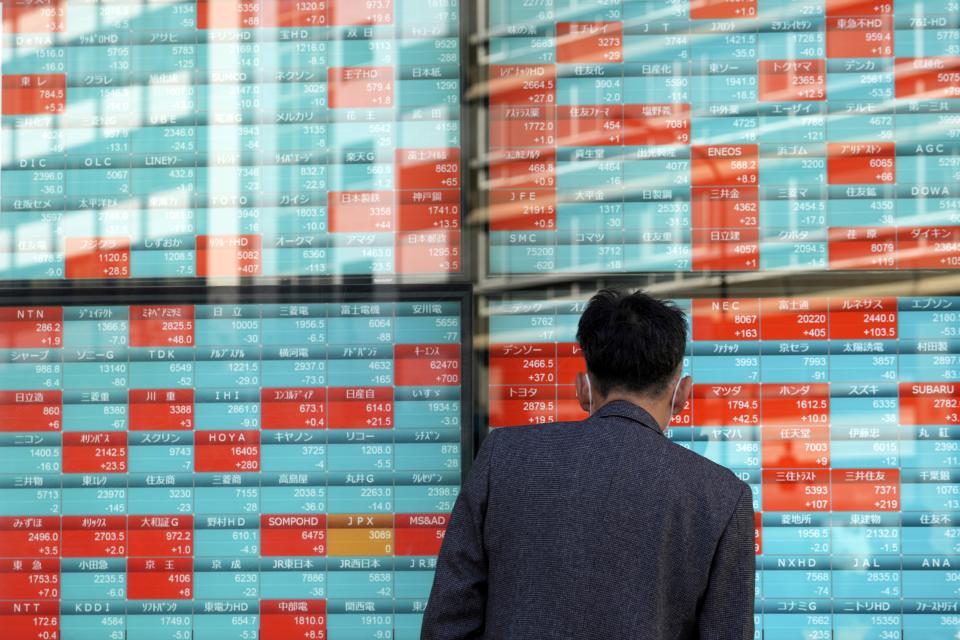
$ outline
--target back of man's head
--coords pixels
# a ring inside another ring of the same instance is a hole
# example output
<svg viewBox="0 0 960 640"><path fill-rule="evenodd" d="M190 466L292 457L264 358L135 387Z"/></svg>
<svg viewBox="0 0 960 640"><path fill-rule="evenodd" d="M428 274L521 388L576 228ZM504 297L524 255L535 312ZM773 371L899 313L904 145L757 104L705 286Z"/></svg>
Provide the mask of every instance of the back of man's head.
<svg viewBox="0 0 960 640"><path fill-rule="evenodd" d="M658 300L641 292L630 293L614 289L602 289L591 298L579 322L577 340L583 350L587 368L598 386L597 391L604 397L615 391L646 396L658 396L663 393L681 366L686 345L687 324L684 313L671 303Z"/></svg>

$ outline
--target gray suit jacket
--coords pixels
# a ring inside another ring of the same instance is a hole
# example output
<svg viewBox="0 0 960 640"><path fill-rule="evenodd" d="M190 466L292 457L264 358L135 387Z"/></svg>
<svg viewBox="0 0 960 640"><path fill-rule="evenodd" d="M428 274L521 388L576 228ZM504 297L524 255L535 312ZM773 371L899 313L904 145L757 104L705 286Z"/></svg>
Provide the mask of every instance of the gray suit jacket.
<svg viewBox="0 0 960 640"><path fill-rule="evenodd" d="M754 514L750 489L729 470L666 439L648 412L626 401L613 401L582 422L497 429L487 436L457 500L442 546L422 628L422 640L486 639L493 640L671 640L675 639L752 640L754 633Z"/></svg>

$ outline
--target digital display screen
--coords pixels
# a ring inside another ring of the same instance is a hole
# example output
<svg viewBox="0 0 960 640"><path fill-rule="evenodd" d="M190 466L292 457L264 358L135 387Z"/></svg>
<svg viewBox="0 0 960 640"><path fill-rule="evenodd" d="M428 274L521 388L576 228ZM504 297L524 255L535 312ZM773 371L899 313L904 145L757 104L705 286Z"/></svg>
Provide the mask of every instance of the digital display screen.
<svg viewBox="0 0 960 640"><path fill-rule="evenodd" d="M489 111L487 209L490 273L583 272L960 269L960 2L946 0L489 0L487 56Z"/></svg>
<svg viewBox="0 0 960 640"><path fill-rule="evenodd" d="M460 0L4 0L3 5L2 92L2 144L0 186L0 279L255 278L259 276L332 275L457 274L460 270Z"/></svg>
<svg viewBox="0 0 960 640"><path fill-rule="evenodd" d="M770 639L876 639L907 638L954 639L960 627L960 397L960 297L814 298L706 298L675 301L687 314L691 329L683 368L693 379L693 395L665 432L669 439L733 470L753 491L756 520L756 637ZM574 375L586 368L574 334L587 299L550 300L516 296L490 299L483 311L489 326L489 426L496 427L585 419L575 396Z"/></svg>
<svg viewBox="0 0 960 640"><path fill-rule="evenodd" d="M461 301L446 299L369 300L322 303L248 304L141 304L118 306L0 306L0 624L10 640L103 639L320 640L324 638L416 639L432 582L435 560L461 480Z"/></svg>

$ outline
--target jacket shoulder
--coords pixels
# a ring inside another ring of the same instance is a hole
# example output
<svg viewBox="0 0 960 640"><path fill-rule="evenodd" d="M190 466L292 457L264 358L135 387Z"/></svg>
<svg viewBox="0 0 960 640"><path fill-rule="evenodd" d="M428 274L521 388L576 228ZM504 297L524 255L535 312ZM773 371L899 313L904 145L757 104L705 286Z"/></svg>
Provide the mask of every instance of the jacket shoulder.
<svg viewBox="0 0 960 640"><path fill-rule="evenodd" d="M666 466L670 470L671 481L682 485L703 495L717 505L726 504L732 510L744 492L750 492L749 485L728 468L704 456L676 443L667 441L667 456L670 463Z"/></svg>
<svg viewBox="0 0 960 640"><path fill-rule="evenodd" d="M613 430L590 429L588 421L569 421L540 424L523 425L491 429L480 447L490 447L496 451L490 462L493 468L509 468L512 476L519 476L529 471L542 472L547 468L560 469L579 456L614 452L618 450L620 436Z"/></svg>
<svg viewBox="0 0 960 640"><path fill-rule="evenodd" d="M484 442L488 439L493 438L505 448L521 446L535 447L539 443L549 442L554 438L563 438L578 437L585 421L568 421L537 424L532 424L492 428L488 432Z"/></svg>

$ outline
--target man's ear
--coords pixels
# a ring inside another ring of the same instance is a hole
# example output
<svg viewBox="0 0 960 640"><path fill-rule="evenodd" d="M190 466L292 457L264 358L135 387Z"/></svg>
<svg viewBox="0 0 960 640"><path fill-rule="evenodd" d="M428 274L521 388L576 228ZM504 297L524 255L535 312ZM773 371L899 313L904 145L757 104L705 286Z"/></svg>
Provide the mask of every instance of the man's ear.
<svg viewBox="0 0 960 640"><path fill-rule="evenodd" d="M575 378L576 395L580 406L583 411L589 413L590 409L590 388L588 385L586 377L587 374L582 372L577 372Z"/></svg>
<svg viewBox="0 0 960 640"><path fill-rule="evenodd" d="M678 387L674 404L671 408L674 414L681 413L687 401L691 397L693 381L692 380L692 376L686 375L681 380Z"/></svg>

